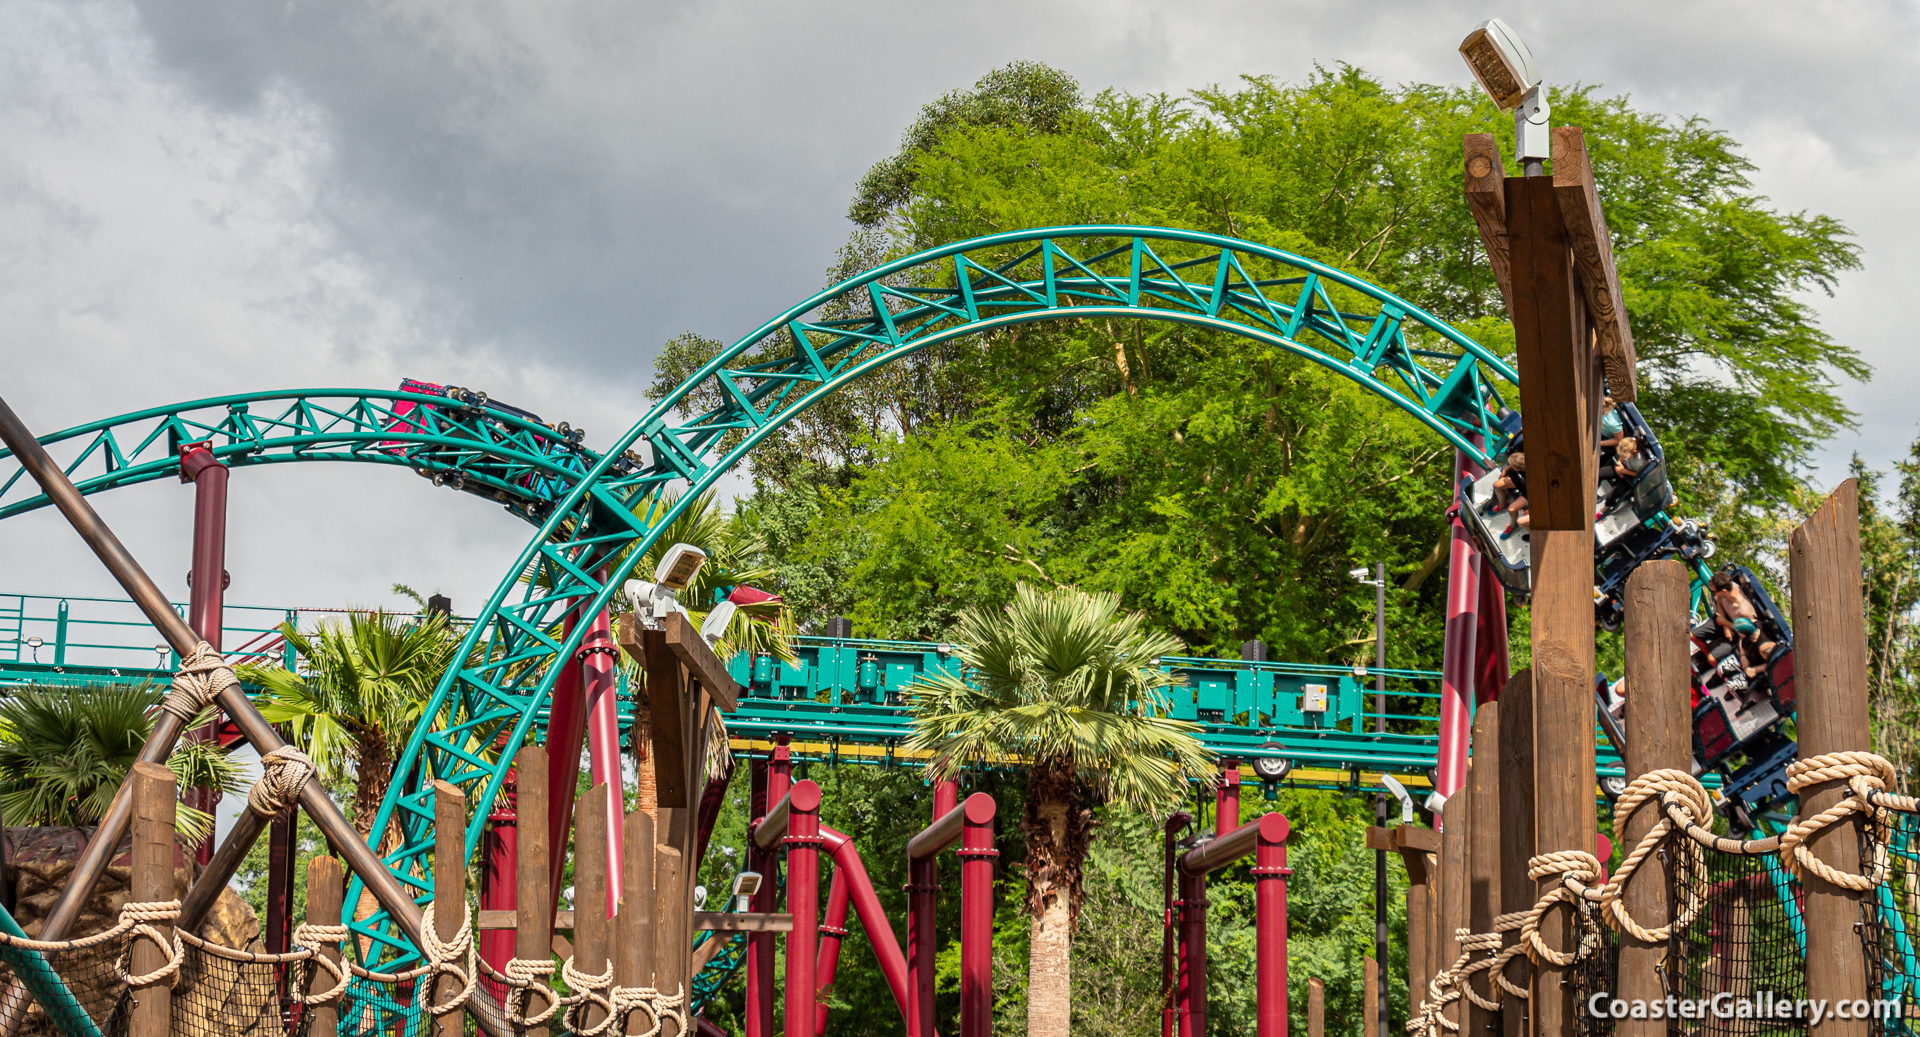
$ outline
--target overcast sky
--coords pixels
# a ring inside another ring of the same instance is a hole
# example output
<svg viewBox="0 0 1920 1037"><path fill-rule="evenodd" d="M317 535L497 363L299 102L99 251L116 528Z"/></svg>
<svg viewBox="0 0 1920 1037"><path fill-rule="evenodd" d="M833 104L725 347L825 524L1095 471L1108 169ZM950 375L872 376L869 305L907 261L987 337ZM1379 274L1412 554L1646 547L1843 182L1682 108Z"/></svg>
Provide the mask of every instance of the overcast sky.
<svg viewBox="0 0 1920 1037"><path fill-rule="evenodd" d="M1831 213L1856 231L1867 267L1817 303L1828 329L1876 365L1874 381L1843 387L1861 425L1832 444L1819 475L1836 479L1853 450L1884 468L1913 439L1920 383L1900 309L1920 274L1920 210L1909 187L1920 130L1911 117L1920 17L1911 3L1477 4L1422 2L887 2L310 2L0 0L0 393L40 432L163 402L272 387L393 387L403 375L476 387L607 440L639 416L657 344L687 328L730 340L821 285L858 175L890 152L921 104L1014 59L1038 59L1073 73L1087 89L1182 92L1256 73L1299 79L1316 64L1355 63L1390 81L1466 82L1455 45L1478 20L1500 13L1526 37L1550 80L1588 82L1674 116L1702 115L1731 132L1759 165L1758 185L1782 207ZM230 602L279 605L381 604L396 579L477 606L524 543L529 528L498 510L386 468L305 465L242 471L233 481ZM0 592L118 593L54 513L0 522ZM162 482L93 499L167 591L184 598L191 489Z"/></svg>

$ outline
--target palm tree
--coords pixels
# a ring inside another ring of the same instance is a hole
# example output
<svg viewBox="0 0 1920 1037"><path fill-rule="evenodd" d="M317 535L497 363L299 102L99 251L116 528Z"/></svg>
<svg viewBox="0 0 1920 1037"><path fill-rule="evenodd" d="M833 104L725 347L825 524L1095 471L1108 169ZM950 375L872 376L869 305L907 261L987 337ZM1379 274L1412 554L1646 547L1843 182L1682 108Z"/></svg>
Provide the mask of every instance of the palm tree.
<svg viewBox="0 0 1920 1037"><path fill-rule="evenodd" d="M331 784L354 778L353 820L363 837L371 837L374 819L393 777L393 768L442 675L457 659L459 640L449 634L446 617L432 614L418 619L378 611L353 614L303 635L287 623L280 630L301 658L301 672L254 664L236 667L237 675L265 690L258 704L264 718L288 729L292 742L312 759L322 779Z"/></svg>
<svg viewBox="0 0 1920 1037"><path fill-rule="evenodd" d="M96 684L64 688L27 688L0 700L0 812L13 825L84 826L97 824L128 774L153 727L154 717L168 690L159 685ZM243 792L247 787L240 765L214 744L182 741L167 760L182 787L216 787L225 792ZM176 828L188 846L202 841L213 831L213 816L182 804L176 810ZM191 729L213 721L211 711L187 726Z"/></svg>
<svg viewBox="0 0 1920 1037"><path fill-rule="evenodd" d="M1167 689L1179 682L1154 664L1159 656L1176 653L1183 645L1173 637L1147 629L1140 613L1120 614L1117 596L1072 588L1038 589L1022 583L1012 604L1001 611L973 610L964 614L953 635L966 677L942 671L919 679L912 688L915 730L904 748L933 753L928 772L935 781L952 778L971 764L1015 760L1027 763L1029 796L1023 827L1026 844L1030 938L1028 1030L1030 1037L1063 1037L1070 1031L1070 934L1079 912L1092 806L1107 801L1154 813L1178 804L1190 780L1212 781L1211 755L1195 737L1197 726L1167 717Z"/></svg>

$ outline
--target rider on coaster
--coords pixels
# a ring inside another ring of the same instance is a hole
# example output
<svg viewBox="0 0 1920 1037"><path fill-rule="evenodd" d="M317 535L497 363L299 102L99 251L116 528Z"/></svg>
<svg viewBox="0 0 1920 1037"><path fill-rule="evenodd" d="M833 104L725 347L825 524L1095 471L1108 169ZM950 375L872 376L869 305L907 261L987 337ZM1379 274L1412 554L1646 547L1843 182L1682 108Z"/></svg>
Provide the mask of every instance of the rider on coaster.
<svg viewBox="0 0 1920 1037"><path fill-rule="evenodd" d="M1765 662L1776 647L1776 641L1761 639L1758 612L1730 573L1724 572L1715 573L1709 583L1714 603L1714 618L1724 637L1736 650L1744 676L1749 679L1757 677L1764 668Z"/></svg>

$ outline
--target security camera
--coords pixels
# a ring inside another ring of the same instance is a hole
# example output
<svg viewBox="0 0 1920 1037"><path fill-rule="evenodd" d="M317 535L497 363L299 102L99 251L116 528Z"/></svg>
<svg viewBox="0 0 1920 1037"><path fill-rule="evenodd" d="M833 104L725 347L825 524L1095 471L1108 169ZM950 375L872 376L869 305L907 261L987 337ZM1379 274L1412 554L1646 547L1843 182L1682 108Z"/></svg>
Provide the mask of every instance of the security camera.
<svg viewBox="0 0 1920 1037"><path fill-rule="evenodd" d="M1364 567L1349 570L1350 577L1356 580L1363 581L1367 580L1369 576L1369 570Z"/></svg>

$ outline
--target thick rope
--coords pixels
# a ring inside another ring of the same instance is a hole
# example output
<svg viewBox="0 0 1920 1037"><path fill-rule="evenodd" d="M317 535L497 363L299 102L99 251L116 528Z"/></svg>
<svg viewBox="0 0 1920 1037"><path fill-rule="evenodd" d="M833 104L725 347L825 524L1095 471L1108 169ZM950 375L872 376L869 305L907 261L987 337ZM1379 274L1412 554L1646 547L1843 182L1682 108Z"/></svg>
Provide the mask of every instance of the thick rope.
<svg viewBox="0 0 1920 1037"><path fill-rule="evenodd" d="M595 1037L612 1026L615 1019L610 993L614 972L611 961L603 972L590 975L575 968L575 957L569 956L561 966L562 979L574 993L561 1001L567 1008L561 1020L568 1031L580 1037ZM586 1005L597 1005L603 1010L604 1016L600 1023L588 1028L578 1013Z"/></svg>
<svg viewBox="0 0 1920 1037"><path fill-rule="evenodd" d="M1858 892L1868 892L1884 881L1888 867L1884 849L1878 851L1870 874L1851 874L1842 872L1816 857L1805 844L1817 833L1855 813L1865 814L1873 823L1883 823L1883 810L1897 808L1896 804L1876 805L1875 800L1905 800L1909 798L1887 796L1883 790L1898 777L1891 763L1872 752L1854 751L1824 754L1792 763L1787 769L1788 791L1798 794L1807 787L1834 781L1847 781L1849 793L1837 803L1810 818L1796 818L1779 844L1784 865L1796 875L1809 871L1834 886Z"/></svg>
<svg viewBox="0 0 1920 1037"><path fill-rule="evenodd" d="M350 937L349 927L344 924L325 925L304 923L294 928L291 941L310 955L315 965L330 972L336 981L333 987L323 992L303 994L296 992L294 996L303 1004L316 1005L331 1002L345 994L349 984L348 974L339 964L320 952L323 944L341 944Z"/></svg>
<svg viewBox="0 0 1920 1037"><path fill-rule="evenodd" d="M1528 949L1527 943L1522 939L1506 945L1494 959L1490 967L1494 978L1505 993L1523 1001L1529 999L1529 991L1523 987L1517 987L1506 978L1505 967L1513 958L1522 956ZM1528 916L1528 912L1518 911L1497 916L1494 923L1494 932L1502 936L1509 932L1517 932L1522 929Z"/></svg>
<svg viewBox="0 0 1920 1037"><path fill-rule="evenodd" d="M529 959L514 957L507 962L504 971L495 969L482 958L479 963L482 970L511 989L503 1009L509 1020L520 1027L535 1027L545 1022L569 1003L554 992L548 982L556 971L556 964L550 959ZM522 1006L529 991L542 997L546 1007L540 1014L530 1017L525 1015Z"/></svg>
<svg viewBox="0 0 1920 1037"><path fill-rule="evenodd" d="M182 662L171 683L171 689L160 705L162 710L178 718L184 723L190 723L215 702L225 690L240 688L240 683L220 653L203 640Z"/></svg>
<svg viewBox="0 0 1920 1037"><path fill-rule="evenodd" d="M1521 928L1521 940L1529 948L1528 955L1536 966L1544 962L1566 969L1579 959L1580 951L1562 952L1548 946L1539 931L1540 923L1556 903L1564 903L1577 914L1579 901L1591 891L1590 884L1597 880L1602 868L1598 861L1590 852L1571 850L1537 855L1529 860L1529 878L1535 881L1557 875L1560 881L1545 893L1528 912Z"/></svg>
<svg viewBox="0 0 1920 1037"><path fill-rule="evenodd" d="M303 753L289 745L272 750L261 757L262 774L249 791L248 809L259 817L268 818L276 817L287 808L297 802L305 786L315 772L314 763Z"/></svg>
<svg viewBox="0 0 1920 1037"><path fill-rule="evenodd" d="M170 923L178 918L181 904L178 899L161 902L136 902L123 905L120 914L120 922L114 929L131 932L131 938L113 964L113 972L122 983L130 987L145 986L175 975L183 962L184 952L179 929L175 928L170 939L151 923L157 922ZM167 961L159 968L147 974L130 975L126 970L133 945L141 938L147 938L167 954Z"/></svg>
<svg viewBox="0 0 1920 1037"><path fill-rule="evenodd" d="M437 978L442 975L451 976L459 982L461 988L444 1002L433 1003L430 991L438 984L431 979L418 985L418 1000L432 1016L437 1018L458 1010L466 1003L476 988L479 974L472 934L472 909L470 904L462 903L463 919L453 938L442 941L432 920L434 916L433 902L429 901L422 909L421 949L427 963L413 974Z"/></svg>
<svg viewBox="0 0 1920 1037"><path fill-rule="evenodd" d="M1615 830L1625 830L1634 812L1644 805L1671 803L1651 830L1636 844L1602 890L1599 903L1608 925L1646 943L1667 943L1675 925L1684 927L1692 922L1704 905L1694 887L1688 886L1686 904L1677 917L1665 925L1649 929L1631 916L1621 899L1625 889L1646 859L1658 850L1674 827L1673 815L1677 811L1695 822L1712 816L1712 801L1703 785L1688 771L1662 768L1642 775L1630 783L1614 805ZM1697 872L1705 870L1704 851L1696 841L1686 842Z"/></svg>

